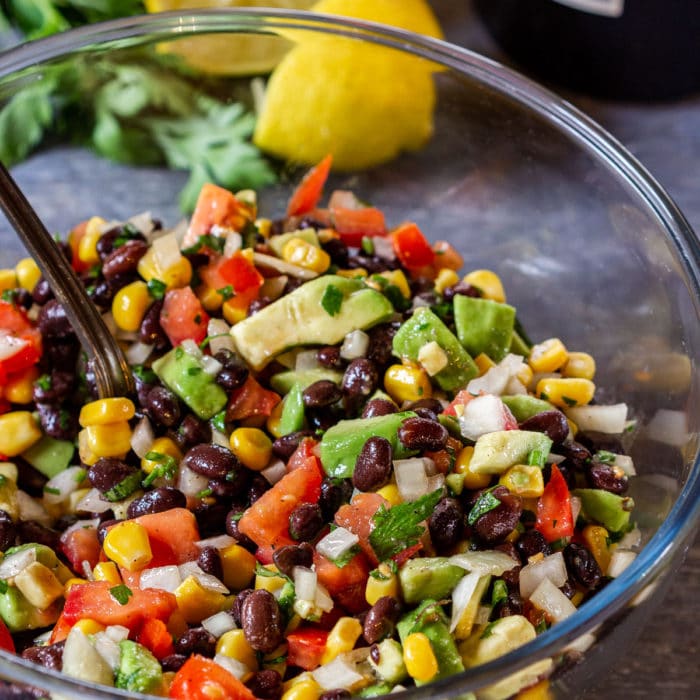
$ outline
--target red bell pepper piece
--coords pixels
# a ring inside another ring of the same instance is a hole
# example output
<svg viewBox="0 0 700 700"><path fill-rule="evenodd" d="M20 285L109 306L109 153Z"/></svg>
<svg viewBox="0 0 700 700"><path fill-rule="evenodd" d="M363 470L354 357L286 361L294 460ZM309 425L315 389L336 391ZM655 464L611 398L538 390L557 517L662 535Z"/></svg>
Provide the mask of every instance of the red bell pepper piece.
<svg viewBox="0 0 700 700"><path fill-rule="evenodd" d="M551 468L551 475L542 495L538 500L535 529L539 531L549 543L565 537L572 537L574 530L574 525L572 513L570 492L566 480L557 466L553 464Z"/></svg>
<svg viewBox="0 0 700 700"><path fill-rule="evenodd" d="M143 624L136 635L135 641L141 644L151 651L156 658L160 660L174 653L174 649L173 640L166 624L161 620L154 618L148 618Z"/></svg>
<svg viewBox="0 0 700 700"><path fill-rule="evenodd" d="M332 164L332 155L328 154L318 164L307 172L301 182L293 193L289 201L287 209L287 216L297 216L305 214L309 212L315 208L320 198Z"/></svg>
<svg viewBox="0 0 700 700"><path fill-rule="evenodd" d="M394 250L401 263L409 270L415 270L432 265L435 259L435 253L427 239L415 223L405 222L392 232L392 241Z"/></svg>
<svg viewBox="0 0 700 700"><path fill-rule="evenodd" d="M0 649L15 653L15 647L13 639L4 621L0 620Z"/></svg>
<svg viewBox="0 0 700 700"><path fill-rule="evenodd" d="M168 697L177 700L255 700L254 693L239 680L215 661L194 653L177 672L170 686Z"/></svg>
<svg viewBox="0 0 700 700"><path fill-rule="evenodd" d="M322 657L325 651L329 631L310 626L299 628L287 635L288 650L287 655L287 663L292 666L296 666L308 671L312 671L320 665Z"/></svg>
<svg viewBox="0 0 700 700"><path fill-rule="evenodd" d="M254 215L249 206L237 199L232 192L216 185L208 183L202 187L192 216L187 234L183 242L183 247L187 248L195 244L200 236L209 234L214 225L236 231L240 231L246 222L252 219Z"/></svg>
<svg viewBox="0 0 700 700"><path fill-rule="evenodd" d="M335 514L335 523L339 526L343 527L359 537L359 546L367 556L371 563L375 565L379 562L369 541L369 537L373 526L373 518L378 509L383 505L388 508L388 501L377 493L358 493L353 498L351 503L342 505Z"/></svg>
<svg viewBox="0 0 700 700"><path fill-rule="evenodd" d="M59 544L61 551L69 561L74 572L80 576L84 576L83 562L87 561L92 569L98 563L100 558L101 548L97 533L97 528L93 527L82 527L65 532L61 535Z"/></svg>

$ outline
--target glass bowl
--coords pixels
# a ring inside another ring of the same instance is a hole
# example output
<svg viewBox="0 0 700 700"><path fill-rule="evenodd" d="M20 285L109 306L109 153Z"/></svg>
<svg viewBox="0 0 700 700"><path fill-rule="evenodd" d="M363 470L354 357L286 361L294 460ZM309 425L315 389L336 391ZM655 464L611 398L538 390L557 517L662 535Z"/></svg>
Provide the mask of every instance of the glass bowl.
<svg viewBox="0 0 700 700"><path fill-rule="evenodd" d="M543 659L554 660L548 691L551 697L574 698L632 642L662 597L697 528L700 506L697 433L700 414L696 358L700 355L699 250L696 238L679 210L644 167L590 119L547 90L490 60L443 42L369 23L300 12L233 10L148 16L87 27L13 49L0 56L0 100L4 104L23 91L50 83L57 66L80 63L85 66L149 52L149 60L165 55L163 43L183 36L225 33L233 44L254 35L277 36L296 42L335 36L421 63L432 72L437 95L433 132L421 148L403 153L388 163L359 172L332 173L330 188L353 189L359 197L382 207L392 226L411 218L433 239L448 239L464 256L466 269L487 268L499 273L525 327L533 338L561 337L568 347L588 350L596 356L600 403L627 402L637 423L628 444L638 472L631 487L644 546L629 567L575 613L529 643L489 663L404 694L415 698L503 697L499 682ZM61 134L44 139L41 147L12 171L50 230L65 234L73 225L92 216L121 220L147 210L170 226L182 218L177 199L188 175L156 164L139 167L111 162L61 139ZM0 651L0 676L64 697L88 698L143 697L136 694L80 683ZM281 212L296 180L286 164L278 163L280 180L260 192L260 212L272 215ZM23 252L7 222L0 223L2 265L11 265ZM221 96L260 93L247 80L216 84ZM79 121L87 117L78 110L69 118Z"/></svg>

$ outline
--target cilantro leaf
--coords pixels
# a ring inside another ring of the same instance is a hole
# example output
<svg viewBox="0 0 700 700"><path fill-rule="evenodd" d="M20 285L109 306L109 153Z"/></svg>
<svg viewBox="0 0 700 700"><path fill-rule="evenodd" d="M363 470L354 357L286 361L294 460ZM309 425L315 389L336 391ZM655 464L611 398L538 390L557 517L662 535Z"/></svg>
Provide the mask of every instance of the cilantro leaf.
<svg viewBox="0 0 700 700"><path fill-rule="evenodd" d="M133 591L129 587L124 584L120 584L109 589L110 594L121 606L125 605L129 602L129 598L133 596Z"/></svg>
<svg viewBox="0 0 700 700"><path fill-rule="evenodd" d="M501 501L492 493L492 489L487 489L480 495L469 513L467 518L469 525L473 525L481 516L493 510L501 505Z"/></svg>
<svg viewBox="0 0 700 700"><path fill-rule="evenodd" d="M379 560L384 560L417 543L426 528L418 524L427 519L442 496L442 489L429 493L412 502L399 504L387 509L382 505L373 517L375 526L370 535L369 540L372 547Z"/></svg>
<svg viewBox="0 0 700 700"><path fill-rule="evenodd" d="M333 284L329 284L326 288L321 299L321 304L323 308L330 316L334 316L339 313L343 299L343 294L341 290Z"/></svg>
<svg viewBox="0 0 700 700"><path fill-rule="evenodd" d="M166 290L167 286L164 282L158 279L152 278L154 279L149 280L147 284L148 291L152 298L156 300L161 300L165 295Z"/></svg>

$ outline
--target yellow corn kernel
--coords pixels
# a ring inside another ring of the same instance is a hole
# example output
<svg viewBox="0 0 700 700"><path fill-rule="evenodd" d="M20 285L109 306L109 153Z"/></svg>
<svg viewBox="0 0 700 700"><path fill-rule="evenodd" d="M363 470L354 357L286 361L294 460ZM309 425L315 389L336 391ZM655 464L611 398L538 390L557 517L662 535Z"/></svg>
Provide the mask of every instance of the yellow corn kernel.
<svg viewBox="0 0 700 700"><path fill-rule="evenodd" d="M177 289L185 287L191 282L192 276L192 267L190 261L182 255L177 262L162 271L161 275L158 279L166 285L166 290Z"/></svg>
<svg viewBox="0 0 700 700"><path fill-rule="evenodd" d="M131 572L139 571L143 569L149 564L153 557L147 529L136 520L127 520L118 523L109 529L103 543L103 549L106 556L115 563Z"/></svg>
<svg viewBox="0 0 700 700"><path fill-rule="evenodd" d="M405 274L402 270L396 269L398 270L386 271L379 273L380 276L385 279L391 284L397 287L404 298L409 299L411 298L411 292L409 284Z"/></svg>
<svg viewBox="0 0 700 700"><path fill-rule="evenodd" d="M138 330L145 314L152 301L147 284L140 279L119 289L112 300L112 314L116 325L119 329L130 332L134 332Z"/></svg>
<svg viewBox="0 0 700 700"><path fill-rule="evenodd" d="M463 281L475 287L481 291L483 297L497 302L506 303L506 295L501 281L498 275L490 270L480 269L471 272L464 277Z"/></svg>
<svg viewBox="0 0 700 700"><path fill-rule="evenodd" d="M283 260L289 263L321 274L329 268L331 263L330 256L321 248L309 243L298 237L293 237L284 245L281 256Z"/></svg>
<svg viewBox="0 0 700 700"><path fill-rule="evenodd" d="M91 635L105 630L105 626L93 619L89 618L84 618L75 623L73 627L79 629L86 635Z"/></svg>
<svg viewBox="0 0 700 700"><path fill-rule="evenodd" d="M280 700L317 700L323 692L321 688L311 675L309 674L299 680L293 678L289 685L285 684L285 690Z"/></svg>
<svg viewBox="0 0 700 700"><path fill-rule="evenodd" d="M334 273L342 277L353 279L358 278L366 278L368 275L368 271L364 268L354 268L352 269L339 269Z"/></svg>
<svg viewBox="0 0 700 700"><path fill-rule="evenodd" d="M258 231L263 238L269 238L272 225L272 221L267 218L259 218L255 221L255 225Z"/></svg>
<svg viewBox="0 0 700 700"><path fill-rule="evenodd" d="M97 400L84 405L80 411L79 420L81 426L86 427L92 425L101 425L123 421L127 421L134 417L135 413L135 407L131 399L120 397Z"/></svg>
<svg viewBox="0 0 700 700"><path fill-rule="evenodd" d="M0 453L8 457L13 457L19 455L40 440L42 436L42 431L30 411L14 411L0 415Z"/></svg>
<svg viewBox="0 0 700 700"><path fill-rule="evenodd" d="M541 379L537 384L536 395L540 398L548 401L554 405L561 408L586 405L592 400L595 392L595 384L588 379L551 377Z"/></svg>
<svg viewBox="0 0 700 700"><path fill-rule="evenodd" d="M490 369L496 366L496 364L489 356L484 353L481 353L474 357L474 361L479 371L479 376L483 375Z"/></svg>
<svg viewBox="0 0 700 700"><path fill-rule="evenodd" d="M282 678L284 677L287 667L286 659L288 648L287 644L283 643L271 652L264 655L261 663L262 669L277 671ZM288 633L294 630L288 627L284 632Z"/></svg>
<svg viewBox="0 0 700 700"><path fill-rule="evenodd" d="M257 655L246 639L242 629L232 629L221 636L217 642L216 647L216 653L235 659L246 665L251 670L255 671L258 667Z"/></svg>
<svg viewBox="0 0 700 700"><path fill-rule="evenodd" d="M188 623L198 623L222 610L226 602L226 596L219 592L205 589L194 576L188 576L174 592L180 612Z"/></svg>
<svg viewBox="0 0 700 700"><path fill-rule="evenodd" d="M391 506L397 505L403 502L398 486L394 483L390 483L376 491L376 493L384 498L389 502Z"/></svg>
<svg viewBox="0 0 700 700"><path fill-rule="evenodd" d="M528 362L533 372L544 373L557 371L566 364L569 356L567 349L559 338L550 338L533 346L530 351Z"/></svg>
<svg viewBox="0 0 700 700"><path fill-rule="evenodd" d="M352 650L357 640L362 633L362 626L358 620L352 617L340 617L329 633L326 643L326 647L322 657L322 664L328 663L334 659L340 654Z"/></svg>
<svg viewBox="0 0 700 700"><path fill-rule="evenodd" d="M39 369L35 366L31 366L10 376L6 382L3 391L4 398L14 404L27 404L32 401L34 381L38 378L40 374Z"/></svg>
<svg viewBox="0 0 700 700"><path fill-rule="evenodd" d="M247 317L247 307L245 308L241 306L239 300L234 297L225 301L222 306L222 315L229 325L234 325Z"/></svg>
<svg viewBox="0 0 700 700"><path fill-rule="evenodd" d="M82 460L84 454L89 458L95 457L98 459L102 457L119 457L126 454L130 450L131 430L128 421L120 421L112 423L99 425L89 425L79 432L79 451Z"/></svg>
<svg viewBox="0 0 700 700"><path fill-rule="evenodd" d="M605 527L597 525L587 525L582 532L582 536L585 544L593 556L604 575L606 574L610 563L611 554L608 542L609 540L609 533Z"/></svg>
<svg viewBox="0 0 700 700"><path fill-rule="evenodd" d="M463 475L464 479L463 483L465 488L472 489L479 489L487 487L491 481L491 475L475 472L471 470L471 462L474 450L473 446L464 446L456 456L454 467L454 472Z"/></svg>
<svg viewBox="0 0 700 700"><path fill-rule="evenodd" d="M399 597L399 582L397 574L391 571L388 564L382 563L369 575L366 586L365 597L369 605L373 605L382 597L387 596L391 596L395 598Z"/></svg>
<svg viewBox="0 0 700 700"><path fill-rule="evenodd" d="M285 585L286 581L282 576L266 576L258 574L255 577L254 589L263 589L273 593L281 588ZM273 564L268 564L263 567L269 571L277 573L278 571L277 567Z"/></svg>
<svg viewBox="0 0 700 700"><path fill-rule="evenodd" d="M0 292L17 288L19 285L15 269L4 268L6 269L0 269Z"/></svg>
<svg viewBox="0 0 700 700"><path fill-rule="evenodd" d="M215 289L206 285L201 285L197 290L196 294L205 310L210 312L218 310L222 307L224 300L223 296Z"/></svg>
<svg viewBox="0 0 700 700"><path fill-rule="evenodd" d="M427 682L434 678L438 671L438 663L429 639L423 632L415 632L408 635L403 644L403 658L408 674L415 680L421 682Z"/></svg>
<svg viewBox="0 0 700 700"><path fill-rule="evenodd" d="M17 285L25 289L31 293L41 277L41 272L37 264L33 258L26 257L22 259L16 264L15 269L17 280Z"/></svg>
<svg viewBox="0 0 700 700"><path fill-rule="evenodd" d="M182 460L183 455L177 444L171 438L163 436L155 439L151 445L147 454L154 453L171 457L178 463ZM141 460L141 468L146 474L150 474L156 466L161 465L162 461L160 458L151 460L144 456Z"/></svg>
<svg viewBox="0 0 700 700"><path fill-rule="evenodd" d="M584 352L570 352L566 363L562 369L562 376L570 378L579 378L593 380L595 375L596 365L594 358L589 354Z"/></svg>
<svg viewBox="0 0 700 700"><path fill-rule="evenodd" d="M526 388L529 387L533 379L534 374L532 370L528 364L522 363L520 367L515 376Z"/></svg>
<svg viewBox="0 0 700 700"><path fill-rule="evenodd" d="M278 438L282 436L280 429L281 416L284 408L284 402L280 401L272 410L266 421L266 427L268 431L273 437Z"/></svg>
<svg viewBox="0 0 700 700"><path fill-rule="evenodd" d="M435 291L441 294L449 287L456 285L459 281L459 277L455 271L449 268L441 268L437 275L434 283Z"/></svg>
<svg viewBox="0 0 700 700"><path fill-rule="evenodd" d="M272 455L272 442L265 432L257 428L237 428L230 434L230 446L233 453L243 465L252 470L257 471L263 470L268 464Z"/></svg>
<svg viewBox="0 0 700 700"><path fill-rule="evenodd" d="M394 401L400 405L406 401L411 402L432 397L432 387L427 372L420 368L404 365L396 364L390 366L387 370L384 377L384 388Z"/></svg>
<svg viewBox="0 0 700 700"><path fill-rule="evenodd" d="M106 581L114 585L118 585L122 583L122 579L118 569L114 562L110 561L106 561L104 562L99 562L93 569L93 578L97 581Z"/></svg>
<svg viewBox="0 0 700 700"><path fill-rule="evenodd" d="M516 700L553 700L554 697L550 689L550 684L548 679L543 679L535 684L519 692L516 697Z"/></svg>
<svg viewBox="0 0 700 700"><path fill-rule="evenodd" d="M64 590L64 594L67 594L72 586L84 584L88 583L88 580L76 577L72 577L67 580L63 585Z"/></svg>
<svg viewBox="0 0 700 700"><path fill-rule="evenodd" d="M232 544L218 551L219 553L223 571L223 582L229 589L239 591L247 587L251 581L255 573L256 559L251 553L241 546L237 544Z"/></svg>
<svg viewBox="0 0 700 700"><path fill-rule="evenodd" d="M97 250L97 244L102 234L101 227L106 221L99 217L92 217L88 222L86 226L85 232L78 245L78 259L83 263L89 266L95 265L100 262L100 257Z"/></svg>
<svg viewBox="0 0 700 700"><path fill-rule="evenodd" d="M540 467L532 465L517 464L506 471L499 479L499 483L505 486L512 493L519 496L527 498L536 498L542 495L544 488L544 483L542 471Z"/></svg>

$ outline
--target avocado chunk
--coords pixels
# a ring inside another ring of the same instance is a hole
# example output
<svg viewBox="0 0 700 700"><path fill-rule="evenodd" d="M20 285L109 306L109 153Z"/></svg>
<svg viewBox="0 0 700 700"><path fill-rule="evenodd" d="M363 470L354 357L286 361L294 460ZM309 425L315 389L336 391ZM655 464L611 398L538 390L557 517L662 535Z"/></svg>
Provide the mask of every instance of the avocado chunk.
<svg viewBox="0 0 700 700"><path fill-rule="evenodd" d="M385 437L392 444L393 459L401 459L415 455L416 451L409 450L399 441L397 433L402 422L407 418L417 416L412 410L376 417L344 420L339 422L324 433L320 445L320 458L326 474L333 478L352 478L357 458L367 440L373 436Z"/></svg>
<svg viewBox="0 0 700 700"><path fill-rule="evenodd" d="M440 388L451 393L462 388L473 378L478 375L478 369L472 358L465 350L455 336L436 314L427 307L418 307L408 320L403 323L395 335L392 343L394 355L418 362L421 349L434 341L446 357L447 364L432 376Z"/></svg>
<svg viewBox="0 0 700 700"><path fill-rule="evenodd" d="M73 442L65 440L60 440L44 435L40 440L22 454L22 458L28 462L36 469L50 479L67 468L70 464L75 450L75 446Z"/></svg>
<svg viewBox="0 0 700 700"><path fill-rule="evenodd" d="M350 331L367 329L390 318L394 312L393 306L383 294L368 287L360 280L333 275L325 275L305 283L232 327L231 333L239 353L255 370L259 370L275 357L290 348L305 345L333 345L339 343Z"/></svg>
<svg viewBox="0 0 700 700"><path fill-rule="evenodd" d="M57 601L45 609L41 610L30 603L17 587L8 585L5 591L0 594L0 615L8 628L12 632L19 632L46 627L55 623L58 619L62 605Z"/></svg>
<svg viewBox="0 0 700 700"><path fill-rule="evenodd" d="M151 652L142 645L129 640L123 640L119 643L120 651L120 664L116 674L116 687L139 693L155 693L162 687L163 678L161 665Z"/></svg>
<svg viewBox="0 0 700 700"><path fill-rule="evenodd" d="M483 352L496 362L502 360L511 348L516 312L515 307L488 299L470 297L463 295L455 295L453 302L455 325L459 341L473 357Z"/></svg>
<svg viewBox="0 0 700 700"><path fill-rule="evenodd" d="M474 473L491 474L501 474L514 465L523 463L527 464L529 455L534 451L538 451L542 461L546 458L552 446L552 441L546 434L533 431L513 430L489 432L478 438L474 446L474 452L470 464L470 468Z"/></svg>
<svg viewBox="0 0 700 700"><path fill-rule="evenodd" d="M632 498L622 496L600 489L583 488L574 490L572 494L580 498L584 517L595 521L601 524L610 532L625 532L629 526L631 511L634 504Z"/></svg>
<svg viewBox="0 0 700 700"><path fill-rule="evenodd" d="M114 685L112 668L96 649L88 637L77 627L73 627L66 638L62 661L62 671L65 675L85 681L90 681L97 684L110 686Z"/></svg>
<svg viewBox="0 0 700 700"><path fill-rule="evenodd" d="M365 698L382 697L380 696L388 695L393 690L394 684L387 682L380 683L376 683L361 689L357 694L358 697Z"/></svg>
<svg viewBox="0 0 700 700"><path fill-rule="evenodd" d="M302 389L299 384L295 384L285 397L283 401L283 406L278 430L282 436L299 430L303 427L305 416Z"/></svg>
<svg viewBox="0 0 700 700"><path fill-rule="evenodd" d="M225 390L215 382L215 377L205 371L203 360L179 346L174 348L153 363L152 369L165 385L180 397L196 415L205 420L210 419L225 407L228 399Z"/></svg>
<svg viewBox="0 0 700 700"><path fill-rule="evenodd" d="M387 638L377 644L377 652L375 656L379 660L375 662L372 656L369 657L370 664L378 677L382 679L387 683L394 685L401 682L407 678L408 674L404 663L401 645L395 639Z"/></svg>
<svg viewBox="0 0 700 700"><path fill-rule="evenodd" d="M416 603L428 597L438 599L448 596L466 572L464 568L451 563L447 557L424 557L408 560L399 570L399 579L404 599L408 603Z"/></svg>
<svg viewBox="0 0 700 700"><path fill-rule="evenodd" d="M302 390L306 388L317 381L328 380L340 385L343 376L342 372L324 368L316 368L318 369L298 370L289 370L273 375L270 380L270 385L273 390L280 394L287 394L292 388L296 384L300 385Z"/></svg>
<svg viewBox="0 0 700 700"><path fill-rule="evenodd" d="M547 411L556 410L556 407L548 402L526 394L521 395L501 396L503 403L508 407L515 418L520 423L540 413Z"/></svg>
<svg viewBox="0 0 700 700"><path fill-rule="evenodd" d="M54 551L49 547L45 545L36 543L29 543L9 548L5 553L5 557L30 549L35 550L36 560L51 570L61 583L65 584L73 575L69 568L60 561Z"/></svg>
<svg viewBox="0 0 700 700"><path fill-rule="evenodd" d="M449 628L449 622L444 612L435 600L427 599L419 606L405 615L397 624L397 628L401 642L404 643L409 634L416 632L423 632L429 639L438 664L438 673L431 681L458 673L464 670L464 665ZM422 685L423 683L416 681L416 685Z"/></svg>

